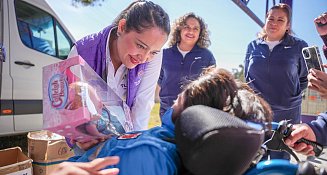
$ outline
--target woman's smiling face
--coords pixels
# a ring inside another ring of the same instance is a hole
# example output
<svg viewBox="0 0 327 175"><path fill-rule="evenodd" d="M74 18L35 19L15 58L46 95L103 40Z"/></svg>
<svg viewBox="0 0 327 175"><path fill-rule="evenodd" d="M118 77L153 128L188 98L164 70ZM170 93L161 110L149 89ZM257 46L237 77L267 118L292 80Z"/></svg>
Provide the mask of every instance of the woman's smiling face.
<svg viewBox="0 0 327 175"><path fill-rule="evenodd" d="M186 44L193 46L195 45L199 38L201 30L200 24L198 20L192 17L190 17L185 21L185 25L181 27L181 43Z"/></svg>
<svg viewBox="0 0 327 175"><path fill-rule="evenodd" d="M265 26L265 28L267 35L267 39L271 41L276 41L282 39L286 32L290 28L290 24L286 13L281 9L272 9L268 14Z"/></svg>
<svg viewBox="0 0 327 175"><path fill-rule="evenodd" d="M168 38L167 34L157 27L153 27L149 29L145 29L140 33L133 30L128 32L123 30L124 26L119 26L118 31L120 35L117 40L118 56L120 60L127 68L131 69L135 67L139 64L141 64L152 60L154 57L161 49L167 40Z"/></svg>

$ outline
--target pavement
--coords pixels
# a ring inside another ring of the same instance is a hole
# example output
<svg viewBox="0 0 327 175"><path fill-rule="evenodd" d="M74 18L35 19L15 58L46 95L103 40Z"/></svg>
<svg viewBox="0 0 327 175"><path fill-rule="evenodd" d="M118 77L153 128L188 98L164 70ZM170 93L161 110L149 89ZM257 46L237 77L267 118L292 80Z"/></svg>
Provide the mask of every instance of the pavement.
<svg viewBox="0 0 327 175"><path fill-rule="evenodd" d="M3 149L19 146L22 150L24 154L25 153L27 156L27 148L28 144L27 139L27 133L22 134L9 136L4 136L0 137L0 150Z"/></svg>
<svg viewBox="0 0 327 175"><path fill-rule="evenodd" d="M322 153L318 158L313 156L305 156L301 154L297 154L298 158L302 161L307 161L314 165L315 168L318 169L322 168L323 167L327 172L327 148L325 147L323 152ZM292 157L291 161L292 163L296 163L296 160Z"/></svg>

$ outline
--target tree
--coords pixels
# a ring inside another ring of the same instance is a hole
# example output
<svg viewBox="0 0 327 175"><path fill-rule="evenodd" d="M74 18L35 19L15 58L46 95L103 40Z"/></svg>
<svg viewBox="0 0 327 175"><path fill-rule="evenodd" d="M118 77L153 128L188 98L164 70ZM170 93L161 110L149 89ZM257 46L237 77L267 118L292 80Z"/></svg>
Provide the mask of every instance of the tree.
<svg viewBox="0 0 327 175"><path fill-rule="evenodd" d="M101 6L101 2L105 1L103 0L72 0L72 5L76 7L81 6L79 5L86 6L93 6L97 5Z"/></svg>
<svg viewBox="0 0 327 175"><path fill-rule="evenodd" d="M232 72L235 78L240 80L244 82L245 82L244 77L244 67L241 63L238 68L234 68L233 67Z"/></svg>

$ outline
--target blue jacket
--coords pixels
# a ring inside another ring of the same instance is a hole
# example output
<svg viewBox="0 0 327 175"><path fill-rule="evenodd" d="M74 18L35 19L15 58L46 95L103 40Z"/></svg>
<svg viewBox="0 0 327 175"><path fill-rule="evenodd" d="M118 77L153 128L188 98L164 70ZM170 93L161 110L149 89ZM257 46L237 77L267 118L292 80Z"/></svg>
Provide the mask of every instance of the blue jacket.
<svg viewBox="0 0 327 175"><path fill-rule="evenodd" d="M316 136L317 142L322 144L325 146L327 146L327 112L326 112L318 115L317 119L308 124L313 130ZM323 49L325 57L326 59L327 57L327 35L323 35L325 36L321 36L323 40L324 44Z"/></svg>
<svg viewBox="0 0 327 175"><path fill-rule="evenodd" d="M323 144L321 145L327 146L327 112L319 114L316 120L310 121L312 122L307 124L311 127L314 132L318 143Z"/></svg>
<svg viewBox="0 0 327 175"><path fill-rule="evenodd" d="M177 99L177 95L182 91L181 86L187 82L187 80L192 80L198 77L204 68L211 66L216 64L216 61L213 55L208 49L204 48L200 48L199 46L195 45L190 52L186 54L184 58L177 48L177 43L175 45L169 48L163 50L163 55L161 72L159 78L158 83L161 88L159 95L160 97L160 117L164 114L166 110L172 106L175 99Z"/></svg>
<svg viewBox="0 0 327 175"><path fill-rule="evenodd" d="M307 76L308 72L306 68L305 61L302 55L302 48L308 46L306 42L290 35L286 35L281 43L275 46L271 53L267 44L264 44L262 39L258 39L251 42L248 46L245 61L244 75L246 80L252 88L266 100L271 106L273 111L288 110L300 106L302 101L302 91L306 88L308 83Z"/></svg>
<svg viewBox="0 0 327 175"><path fill-rule="evenodd" d="M105 142L94 147L81 156L76 156L69 159L68 161L79 162L88 162L97 157L97 158L111 156L120 156L120 161L118 165L106 167L109 168L116 167L120 169L120 175L177 175L180 170L180 159L176 150L176 146L173 142L175 137L174 130L174 125L171 119L172 110L168 110L166 114L163 117L163 127L156 127L149 130L128 133L121 136L110 139Z"/></svg>

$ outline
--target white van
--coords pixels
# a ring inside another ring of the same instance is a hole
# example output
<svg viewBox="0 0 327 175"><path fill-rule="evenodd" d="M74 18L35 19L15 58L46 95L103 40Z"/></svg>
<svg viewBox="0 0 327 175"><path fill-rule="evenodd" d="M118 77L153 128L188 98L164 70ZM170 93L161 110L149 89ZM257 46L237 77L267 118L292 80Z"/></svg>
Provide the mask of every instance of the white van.
<svg viewBox="0 0 327 175"><path fill-rule="evenodd" d="M66 59L71 47L75 40L61 21L45 0L0 0L0 136L16 134L36 130L42 129L42 67L46 65L51 64Z"/></svg>

